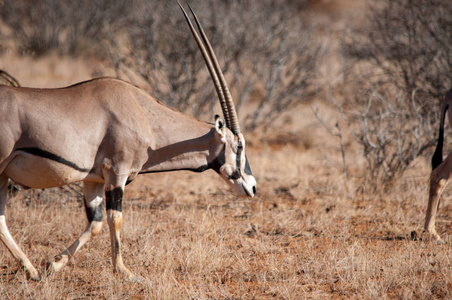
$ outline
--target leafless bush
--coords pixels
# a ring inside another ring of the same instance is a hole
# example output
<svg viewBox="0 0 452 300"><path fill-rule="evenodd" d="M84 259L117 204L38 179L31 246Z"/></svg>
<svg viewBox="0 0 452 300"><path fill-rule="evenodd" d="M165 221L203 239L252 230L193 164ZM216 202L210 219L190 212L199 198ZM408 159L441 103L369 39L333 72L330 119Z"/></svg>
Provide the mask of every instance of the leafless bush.
<svg viewBox="0 0 452 300"><path fill-rule="evenodd" d="M452 54L450 50L452 46L452 3L437 0L395 1L384 0L373 3L368 25L352 31L344 45L344 53L352 59L353 65L348 78L352 92L347 95L347 103L352 104L340 108L350 123L355 140L363 147L363 153L368 163L369 178L374 182L377 178L386 185L408 168L415 158L425 153L435 143L436 131L439 115L439 100L443 98L443 94L452 85Z"/></svg>
<svg viewBox="0 0 452 300"><path fill-rule="evenodd" d="M452 86L452 54L451 50L452 40L452 2L440 0L407 0L397 1L381 0L372 6L369 26L364 26L354 31L349 40L345 44L345 53L361 61L366 61L383 73L386 77L380 77L374 83L383 83L387 82L394 83L409 94L416 90L426 93L438 99ZM432 98L424 98L426 102Z"/></svg>
<svg viewBox="0 0 452 300"><path fill-rule="evenodd" d="M426 101L419 101L418 96L415 91L410 96L398 89L392 90L388 88L381 92L374 88L361 95L359 101L361 105L356 108L343 111L344 117L349 124L351 132L357 141L363 148L363 154L368 164L367 173L369 181L375 183L382 183L382 187L388 187L396 177L404 173L414 160L435 144L436 130L435 122L438 115L439 107L429 107Z"/></svg>
<svg viewBox="0 0 452 300"><path fill-rule="evenodd" d="M20 52L29 53L36 55L41 55L53 50L63 54L75 54L81 51L86 51L90 52L98 50L99 41L108 36L112 32L118 31L123 25L130 7L127 0L117 0L113 1L105 0L60 1L56 0L24 1L6 0L0 2L0 16L8 30L2 29L4 38L14 40Z"/></svg>
<svg viewBox="0 0 452 300"><path fill-rule="evenodd" d="M239 116L247 129L254 129L262 125L269 125L281 112L291 108L311 95L316 62L319 52L310 35L311 31L300 19L300 3L294 4L290 1L267 1L241 1L201 2L193 1L192 5L195 9L217 54L231 88L239 110L244 104L251 108L251 112ZM207 73L201 56L178 7L157 1L138 2L142 8L135 10L132 23L128 28L127 41L129 46L124 50L119 42L109 46L110 56L121 74L137 74L148 83L156 97L170 105L198 116L204 113L211 113L212 106L216 104L214 90Z"/></svg>

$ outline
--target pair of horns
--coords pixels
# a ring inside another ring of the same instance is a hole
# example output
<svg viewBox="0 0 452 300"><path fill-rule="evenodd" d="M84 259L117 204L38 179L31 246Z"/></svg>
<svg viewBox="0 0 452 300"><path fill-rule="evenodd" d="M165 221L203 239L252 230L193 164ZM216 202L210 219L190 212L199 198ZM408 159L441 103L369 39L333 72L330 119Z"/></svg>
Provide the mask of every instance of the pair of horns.
<svg viewBox="0 0 452 300"><path fill-rule="evenodd" d="M241 132L233 100L225 79L211 45L196 15L187 1L187 4L194 18L201 36L202 40L201 39L196 31L182 5L177 1L182 11L205 61L209 72L214 83L215 87L221 106L227 127L236 135Z"/></svg>

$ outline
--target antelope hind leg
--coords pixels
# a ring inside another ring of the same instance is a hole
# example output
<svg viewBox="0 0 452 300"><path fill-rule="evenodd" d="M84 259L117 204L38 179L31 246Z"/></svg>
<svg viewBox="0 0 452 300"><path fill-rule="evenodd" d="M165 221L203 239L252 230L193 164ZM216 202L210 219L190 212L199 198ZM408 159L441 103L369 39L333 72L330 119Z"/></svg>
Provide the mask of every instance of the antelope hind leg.
<svg viewBox="0 0 452 300"><path fill-rule="evenodd" d="M425 220L424 231L428 234L439 243L445 243L440 237L436 230L435 225L437 213L440 197L443 191L447 185L450 181L452 170L452 150L447 157L437 168L433 170L430 179L429 201L427 208L426 216Z"/></svg>

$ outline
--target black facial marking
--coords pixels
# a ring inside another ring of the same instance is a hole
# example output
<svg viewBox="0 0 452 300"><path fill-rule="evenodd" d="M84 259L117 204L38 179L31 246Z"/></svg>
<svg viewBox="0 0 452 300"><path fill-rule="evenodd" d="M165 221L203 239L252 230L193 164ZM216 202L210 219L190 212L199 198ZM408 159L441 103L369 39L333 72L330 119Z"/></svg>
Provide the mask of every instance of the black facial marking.
<svg viewBox="0 0 452 300"><path fill-rule="evenodd" d="M123 192L122 188L117 187L119 188L114 188L113 190L105 192L106 205L106 209L108 210L112 209L118 211L118 212L122 212L122 202Z"/></svg>
<svg viewBox="0 0 452 300"><path fill-rule="evenodd" d="M237 147L236 164L236 169L231 176L231 178L234 179L239 179L241 176L241 154L243 150L243 146L241 141L239 138ZM235 178L232 177L233 175ZM236 173L238 174L233 174Z"/></svg>
<svg viewBox="0 0 452 300"><path fill-rule="evenodd" d="M89 223L91 223L94 221L102 222L102 203L94 209L88 206L85 200L85 207L86 213L88 220Z"/></svg>
<svg viewBox="0 0 452 300"><path fill-rule="evenodd" d="M208 169L212 169L218 173L220 173L220 168L224 165L226 161L225 154L225 144L217 157L211 162L209 163L207 167Z"/></svg>
<svg viewBox="0 0 452 300"><path fill-rule="evenodd" d="M65 165L74 169L78 171L86 173L90 172L90 169L88 169L82 168L71 162L57 155L47 151L34 147L28 147L26 148L21 148L16 150L21 151L22 151L51 160L52 160Z"/></svg>
<svg viewBox="0 0 452 300"><path fill-rule="evenodd" d="M244 170L247 175L252 175L252 172L247 158L245 154L246 163L245 161L245 168Z"/></svg>

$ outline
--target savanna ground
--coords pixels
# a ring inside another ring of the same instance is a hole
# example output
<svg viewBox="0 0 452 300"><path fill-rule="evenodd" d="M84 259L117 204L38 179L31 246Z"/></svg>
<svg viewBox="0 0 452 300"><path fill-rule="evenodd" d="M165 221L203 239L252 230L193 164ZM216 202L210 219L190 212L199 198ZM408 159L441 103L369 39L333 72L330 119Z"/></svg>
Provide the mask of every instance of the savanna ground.
<svg viewBox="0 0 452 300"><path fill-rule="evenodd" d="M124 198L122 236L125 263L142 281L138 283L131 283L112 273L108 227L105 223L102 232L85 246L62 271L39 282L31 281L4 247L0 245L0 296L6 299L234 299L421 299L452 298L452 210L449 193L446 189L436 225L446 244L438 245L421 236L427 200L430 168L426 159L419 158L390 191L372 192L362 175L366 165L359 148L350 137L344 137L345 160L348 171L345 176L338 138L327 133L313 114L318 107L324 120L335 120L338 116L329 105L321 101L313 101L282 115L273 128L265 132L244 133L247 140L247 155L258 184L256 198L238 198L212 170L201 174L182 172L140 176L126 188ZM22 191L11 197L7 207L7 220L11 233L40 272L44 272L45 264L77 238L86 226L86 217L78 190L65 187L60 189ZM101 62L85 58L73 59L50 55L38 58L18 56L7 52L0 56L1 67L17 77L23 86L48 87L64 86L89 78L98 73L114 75L113 71L104 69Z"/></svg>

